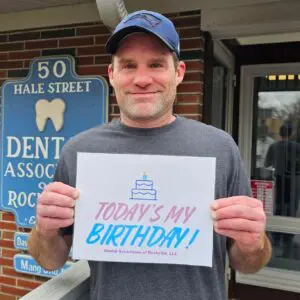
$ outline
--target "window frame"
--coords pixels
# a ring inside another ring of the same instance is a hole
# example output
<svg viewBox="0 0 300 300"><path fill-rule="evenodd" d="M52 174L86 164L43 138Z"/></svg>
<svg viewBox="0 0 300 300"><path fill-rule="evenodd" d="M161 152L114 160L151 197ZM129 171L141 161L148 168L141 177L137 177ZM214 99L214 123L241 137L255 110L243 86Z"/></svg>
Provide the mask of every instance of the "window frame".
<svg viewBox="0 0 300 300"><path fill-rule="evenodd" d="M246 65L241 67L240 105L239 112L239 135L238 144L245 167L250 179L251 171L252 138L253 122L253 108L254 86L254 79L257 77L262 77L270 74L274 75L291 74L300 74L300 63L289 63L285 64L273 64L251 65ZM265 267L262 270L255 274L242 274L238 272L236 274L236 282L241 283L277 289L279 288L283 290L295 292L300 292L300 280L299 282L300 270L296 271L284 270L275 268ZM268 216L266 230L285 233L300 234L300 218L285 217L277 216Z"/></svg>

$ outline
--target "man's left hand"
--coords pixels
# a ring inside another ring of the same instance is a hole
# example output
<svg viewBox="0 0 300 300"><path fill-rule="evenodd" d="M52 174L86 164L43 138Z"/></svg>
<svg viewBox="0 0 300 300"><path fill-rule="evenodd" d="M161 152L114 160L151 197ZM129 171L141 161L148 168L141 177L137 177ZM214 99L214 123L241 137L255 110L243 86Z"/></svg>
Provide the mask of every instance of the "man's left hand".
<svg viewBox="0 0 300 300"><path fill-rule="evenodd" d="M245 196L233 196L235 197L224 198L216 200L211 206L212 210L212 216L214 220L214 228L217 233L228 237L234 240L240 251L244 253L251 253L259 250L263 248L265 236L266 218L263 207L262 202L253 198Z"/></svg>

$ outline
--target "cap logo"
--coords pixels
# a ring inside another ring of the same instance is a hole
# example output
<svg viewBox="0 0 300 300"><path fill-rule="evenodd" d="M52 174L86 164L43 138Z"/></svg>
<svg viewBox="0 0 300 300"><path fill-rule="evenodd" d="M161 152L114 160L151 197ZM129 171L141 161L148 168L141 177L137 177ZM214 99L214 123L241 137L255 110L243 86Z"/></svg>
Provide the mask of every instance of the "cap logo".
<svg viewBox="0 0 300 300"><path fill-rule="evenodd" d="M131 17L127 19L124 23L126 23L133 20L140 19L149 23L151 27L155 27L159 24L161 23L161 19L160 19L157 17L150 14L142 13L143 14L138 14Z"/></svg>

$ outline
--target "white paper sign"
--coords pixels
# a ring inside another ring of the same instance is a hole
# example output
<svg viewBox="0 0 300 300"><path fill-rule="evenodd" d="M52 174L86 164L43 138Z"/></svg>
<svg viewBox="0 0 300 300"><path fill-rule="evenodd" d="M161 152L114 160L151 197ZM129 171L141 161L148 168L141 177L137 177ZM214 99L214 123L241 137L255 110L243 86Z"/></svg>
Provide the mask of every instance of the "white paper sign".
<svg viewBox="0 0 300 300"><path fill-rule="evenodd" d="M213 225L211 217L210 206L214 199L215 173L215 158L186 157L174 156L79 153L77 163L77 187L80 191L80 198L76 203L73 248L73 258L100 261L109 261L177 264L212 266L213 236Z"/></svg>

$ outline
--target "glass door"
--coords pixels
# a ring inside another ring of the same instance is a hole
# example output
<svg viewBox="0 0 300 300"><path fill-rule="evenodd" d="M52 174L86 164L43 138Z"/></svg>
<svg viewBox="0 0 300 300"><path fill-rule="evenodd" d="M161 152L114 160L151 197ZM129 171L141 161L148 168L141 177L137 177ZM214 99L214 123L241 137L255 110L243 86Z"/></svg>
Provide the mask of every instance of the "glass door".
<svg viewBox="0 0 300 300"><path fill-rule="evenodd" d="M285 285L285 289L292 291L300 291L300 210L299 206L300 200L300 66L296 64L286 65L244 66L242 72L241 103L239 121L240 130L239 135L239 142L241 153L248 171L254 196L262 201L268 218L267 232L273 246L273 256L266 269L259 273L263 275L261 285L279 289L278 281ZM248 281L245 275L241 275L237 277L239 282ZM293 279L286 282L286 275ZM255 284L260 285L257 280Z"/></svg>

